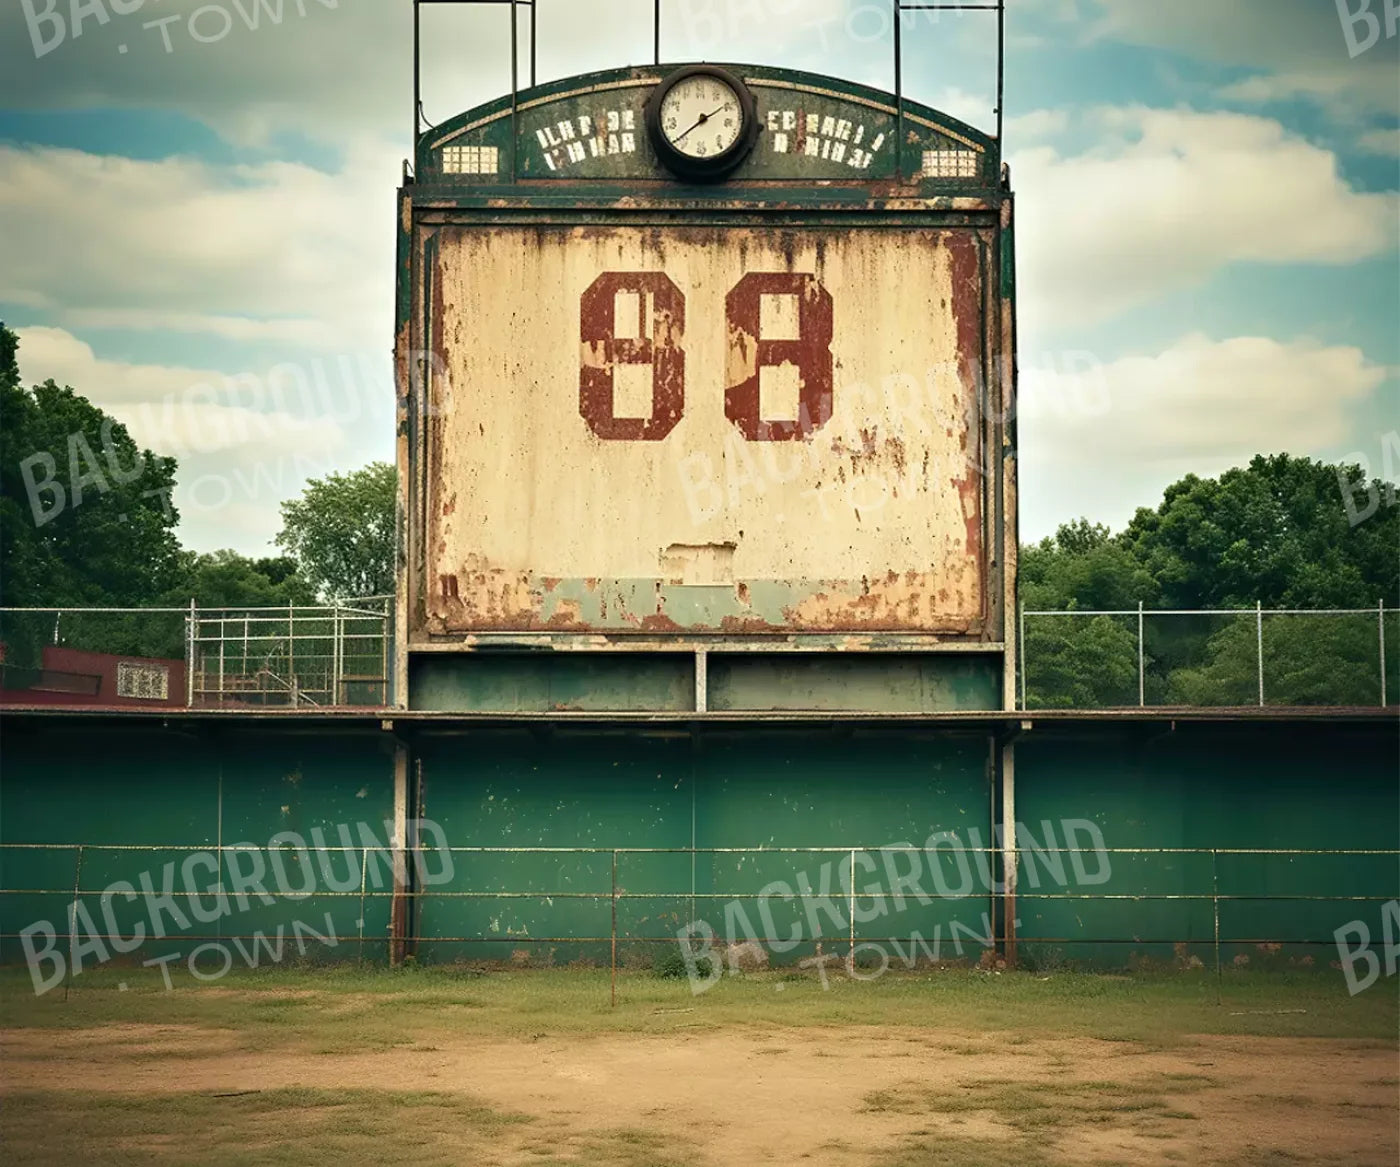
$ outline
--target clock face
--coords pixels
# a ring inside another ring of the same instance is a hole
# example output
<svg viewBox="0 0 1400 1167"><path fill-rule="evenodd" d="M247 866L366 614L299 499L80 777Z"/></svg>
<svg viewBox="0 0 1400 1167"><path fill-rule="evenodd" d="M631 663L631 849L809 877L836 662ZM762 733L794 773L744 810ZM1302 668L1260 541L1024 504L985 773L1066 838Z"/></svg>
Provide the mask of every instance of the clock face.
<svg viewBox="0 0 1400 1167"><path fill-rule="evenodd" d="M738 92L723 78L711 74L697 73L680 78L665 94L659 106L659 128L666 142L676 151L687 158L698 160L716 159L724 156L738 145L746 127L744 104Z"/></svg>

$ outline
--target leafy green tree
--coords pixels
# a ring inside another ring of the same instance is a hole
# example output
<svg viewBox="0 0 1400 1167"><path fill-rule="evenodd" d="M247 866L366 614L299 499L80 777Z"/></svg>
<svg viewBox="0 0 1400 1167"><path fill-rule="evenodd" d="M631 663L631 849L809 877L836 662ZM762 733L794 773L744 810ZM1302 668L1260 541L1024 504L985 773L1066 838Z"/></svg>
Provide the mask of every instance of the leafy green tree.
<svg viewBox="0 0 1400 1167"><path fill-rule="evenodd" d="M1149 605L1156 602L1157 590L1152 578L1123 539L1112 535L1107 527L1083 519L1061 526L1055 535L1020 551L1020 586L1024 606L1031 610L1116 610L1136 607L1140 600Z"/></svg>
<svg viewBox="0 0 1400 1167"><path fill-rule="evenodd" d="M1351 469L1282 454L1255 457L1247 467L1229 470L1214 480L1190 475L1167 489L1162 504L1155 510L1139 509L1123 539L1158 585L1163 606L1173 608L1253 607L1259 601L1267 608L1370 607L1383 599L1393 607L1400 601L1400 507L1383 507L1367 521L1353 525L1344 506L1341 482L1355 479Z"/></svg>
<svg viewBox="0 0 1400 1167"><path fill-rule="evenodd" d="M315 604L315 590L301 575L295 562L287 557L252 559L226 549L205 554L183 553L182 578L178 586L166 599L169 604L183 604L193 599L200 608L218 607L227 608L240 607L259 608Z"/></svg>
<svg viewBox="0 0 1400 1167"><path fill-rule="evenodd" d="M177 462L140 449L123 426L74 390L50 381L27 390L21 385L17 361L18 337L0 324L0 599L6 607L146 605L177 581L180 564L179 545L174 530L178 517L172 501ZM11 617L0 624L0 636L9 646L12 662L37 655L35 618ZM114 626L112 651L133 651L127 635Z"/></svg>
<svg viewBox="0 0 1400 1167"><path fill-rule="evenodd" d="M1374 613L1361 616L1333 617L1294 615L1266 616L1263 621L1263 666L1266 704L1293 706L1335 705L1374 706L1380 695L1378 632ZM1200 662L1174 670L1169 674L1168 704L1188 706L1254 706L1259 701L1259 630L1253 617L1232 619L1207 640Z"/></svg>
<svg viewBox="0 0 1400 1167"><path fill-rule="evenodd" d="M1212 480L1189 476L1168 488L1158 509L1141 509L1121 535L1083 519L1061 527L1054 537L1021 550L1021 598L1027 610L1132 610L1141 601L1148 609L1297 608L1369 608L1383 598L1392 609L1400 603L1400 507L1383 507L1364 522L1353 523L1343 496L1344 484L1357 481L1361 471L1282 454L1257 458ZM1145 697L1149 704L1238 705L1258 703L1259 637L1254 618L1206 615L1148 617L1143 638ZM1264 647L1265 700L1272 704L1374 704L1380 697L1377 617L1362 617L1265 616ZM1037 707L1136 704L1137 633L1128 621L1064 617L1030 617L1026 626L1025 659L1029 703ZM1380 498L1389 496L1384 484L1374 484ZM1125 686L1125 668L1135 674Z"/></svg>
<svg viewBox="0 0 1400 1167"><path fill-rule="evenodd" d="M1027 707L1031 708L1082 709L1118 707L1137 703L1137 646L1135 633L1118 618L1106 616L1085 617L1057 616L1043 617L1027 622L1022 665L1026 670Z"/></svg>
<svg viewBox="0 0 1400 1167"><path fill-rule="evenodd" d="M309 482L301 498L282 503L283 529L275 541L298 564L302 576L326 600L342 600L393 593L395 582L395 547L396 471L391 465L376 462L347 475L334 474Z"/></svg>

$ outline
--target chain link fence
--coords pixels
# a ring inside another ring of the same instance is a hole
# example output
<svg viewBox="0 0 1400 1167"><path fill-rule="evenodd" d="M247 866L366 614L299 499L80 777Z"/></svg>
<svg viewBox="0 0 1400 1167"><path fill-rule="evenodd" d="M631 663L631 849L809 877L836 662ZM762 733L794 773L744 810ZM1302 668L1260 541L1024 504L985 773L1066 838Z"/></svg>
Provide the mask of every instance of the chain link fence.
<svg viewBox="0 0 1400 1167"><path fill-rule="evenodd" d="M1102 709L1144 707L1387 707L1400 700L1400 610L1380 605L1371 609L1297 610L1242 609L1216 610L1022 611L1020 623L1020 709Z"/></svg>
<svg viewBox="0 0 1400 1167"><path fill-rule="evenodd" d="M391 597L372 597L340 605L268 607L174 608L0 609L0 700L7 704L53 704L111 706L157 705L194 708L269 708L382 707L392 704L391 677L393 612Z"/></svg>

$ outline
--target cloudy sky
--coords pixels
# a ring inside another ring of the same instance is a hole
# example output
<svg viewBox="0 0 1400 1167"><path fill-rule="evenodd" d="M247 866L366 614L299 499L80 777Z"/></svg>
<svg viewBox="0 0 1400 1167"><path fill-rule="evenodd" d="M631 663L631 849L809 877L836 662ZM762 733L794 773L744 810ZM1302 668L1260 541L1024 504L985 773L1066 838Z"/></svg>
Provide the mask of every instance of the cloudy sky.
<svg viewBox="0 0 1400 1167"><path fill-rule="evenodd" d="M1007 144L1018 201L1024 411L1021 430L1023 535L1035 539L1078 514L1119 525L1186 471L1212 475L1261 451L1367 458L1378 474L1400 415L1400 36L1386 36L1385 0L1009 0ZM24 378L67 382L125 421L140 440L181 459L181 535L191 547L264 553L279 526L277 505L310 478L392 456L393 195L408 148L411 48L407 0L7 0L0 9L0 319L19 330ZM666 0L664 57L792 65L888 87L892 81L888 4L866 0ZM912 96L990 129L994 78L989 18L974 14L911 15L905 85ZM434 123L509 89L505 9L427 12L425 112ZM650 59L650 0L539 0L541 79Z"/></svg>

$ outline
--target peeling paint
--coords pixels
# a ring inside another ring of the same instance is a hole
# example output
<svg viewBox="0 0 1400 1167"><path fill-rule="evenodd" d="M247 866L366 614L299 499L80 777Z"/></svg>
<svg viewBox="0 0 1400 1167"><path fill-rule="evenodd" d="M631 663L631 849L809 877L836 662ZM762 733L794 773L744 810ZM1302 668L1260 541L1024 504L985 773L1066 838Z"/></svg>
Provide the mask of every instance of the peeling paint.
<svg viewBox="0 0 1400 1167"><path fill-rule="evenodd" d="M472 387L450 410L432 411L426 438L429 562L425 630L438 636L480 631L631 632L923 632L976 636L986 615L982 449L976 399L983 374L984 250L978 229L818 230L592 225L437 229L430 252L430 330L446 384ZM763 297L788 295L798 301L797 335L825 337L823 319L802 313L830 298L832 388L808 377L822 346L765 337ZM784 281L758 287L735 329L732 292L750 272L805 272L811 278L794 292ZM678 391L655 355L669 344L684 347ZM599 281L606 273L663 271L665 282ZM760 383L739 405L727 387L738 371ZM616 340L623 317L641 323L642 336ZM753 413L764 419L757 430L738 423ZM589 383L606 369L606 393Z"/></svg>

